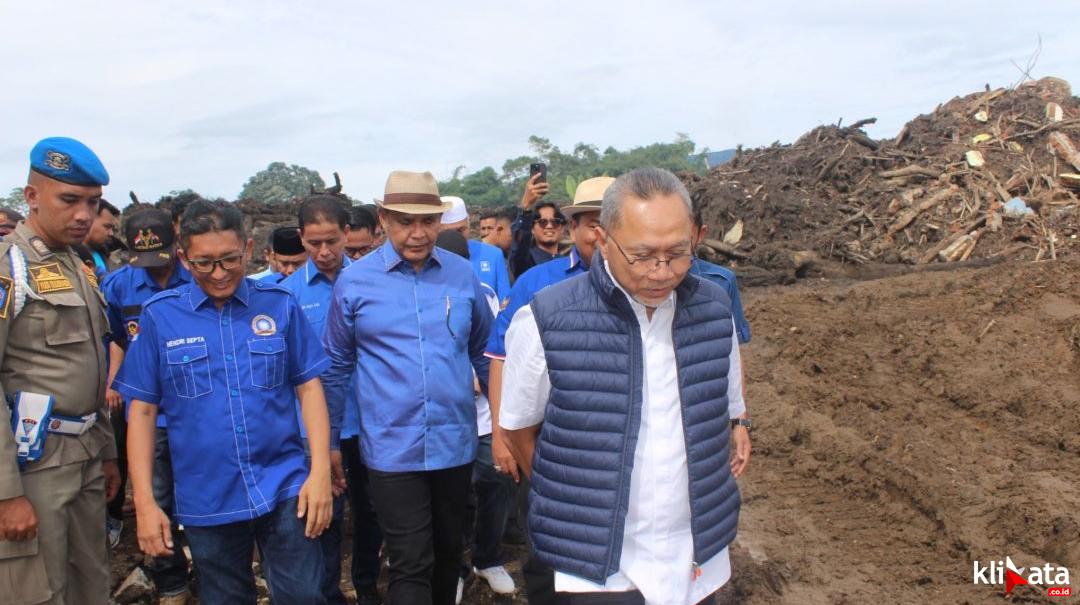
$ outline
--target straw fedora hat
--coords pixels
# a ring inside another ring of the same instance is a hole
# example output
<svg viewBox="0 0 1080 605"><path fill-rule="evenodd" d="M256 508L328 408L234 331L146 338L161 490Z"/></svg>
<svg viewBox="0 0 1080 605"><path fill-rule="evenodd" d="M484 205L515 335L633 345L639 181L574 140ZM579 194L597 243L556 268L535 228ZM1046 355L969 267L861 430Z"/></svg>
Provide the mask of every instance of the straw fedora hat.
<svg viewBox="0 0 1080 605"><path fill-rule="evenodd" d="M573 203L564 207L560 210L568 220L577 214L585 212L600 212L604 194L615 179L611 177L602 176L588 179L579 183L576 189Z"/></svg>
<svg viewBox="0 0 1080 605"><path fill-rule="evenodd" d="M387 179L383 199L376 202L378 206L386 210L410 214L440 214L451 208L451 204L443 202L440 198L435 177L429 172L392 171Z"/></svg>

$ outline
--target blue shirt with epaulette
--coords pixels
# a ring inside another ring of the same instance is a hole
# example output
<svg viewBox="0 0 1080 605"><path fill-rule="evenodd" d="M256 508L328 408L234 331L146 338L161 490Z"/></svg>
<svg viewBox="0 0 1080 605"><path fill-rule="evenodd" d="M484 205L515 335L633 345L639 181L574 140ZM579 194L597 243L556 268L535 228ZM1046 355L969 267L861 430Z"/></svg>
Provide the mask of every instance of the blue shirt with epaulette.
<svg viewBox="0 0 1080 605"><path fill-rule="evenodd" d="M277 285L245 279L220 310L195 282L157 294L143 305L139 334L131 344L113 387L128 398L159 406L159 413L166 415L175 486L175 513L177 522L193 526L214 526L257 518L274 510L277 504L298 494L308 472L294 404L294 388L319 376L329 364L320 342L290 291Z"/></svg>
<svg viewBox="0 0 1080 605"><path fill-rule="evenodd" d="M548 286L588 271L588 264L581 258L576 245L569 254L532 267L519 276L511 289L510 294L493 325L485 353L488 357L499 359L505 358L505 336L514 315L521 307L529 304L536 293Z"/></svg>
<svg viewBox="0 0 1080 605"><path fill-rule="evenodd" d="M745 317L735 273L729 269L695 257L689 273L709 280L724 288L730 298L732 314L736 326L738 339L740 345L751 341L751 331L750 326Z"/></svg>
<svg viewBox="0 0 1080 605"><path fill-rule="evenodd" d="M147 269L126 265L110 273L101 283L101 291L107 303L107 313L112 341L127 352L131 342L139 334L139 322L143 304L156 294L192 282L191 274L178 261L166 285L163 289L150 275ZM158 415L157 427L166 427L165 415Z"/></svg>

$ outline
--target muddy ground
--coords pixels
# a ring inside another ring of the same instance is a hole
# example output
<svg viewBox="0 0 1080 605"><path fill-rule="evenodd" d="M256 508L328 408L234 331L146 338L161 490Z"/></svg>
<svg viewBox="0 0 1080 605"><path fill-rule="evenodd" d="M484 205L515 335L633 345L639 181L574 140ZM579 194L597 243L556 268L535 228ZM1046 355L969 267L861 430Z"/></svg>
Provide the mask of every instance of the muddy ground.
<svg viewBox="0 0 1080 605"><path fill-rule="evenodd" d="M1074 578L1080 571L1080 315L1080 262L1013 262L980 269L915 274L870 281L805 280L796 285L746 289L743 298L755 335L744 351L748 375L747 398L755 423L752 467L740 482L744 498L739 537L733 549L734 580L720 593L720 604L1000 603L1003 588L972 584L973 560L1003 559L1008 554L1020 567L1048 563L1067 566ZM467 586L465 603L525 603L524 597L495 600L484 584L474 580ZM1069 602L1073 599L1048 599L1045 588L1016 587L1013 603ZM131 529L113 565L119 576L136 563ZM520 583L517 563L510 565Z"/></svg>

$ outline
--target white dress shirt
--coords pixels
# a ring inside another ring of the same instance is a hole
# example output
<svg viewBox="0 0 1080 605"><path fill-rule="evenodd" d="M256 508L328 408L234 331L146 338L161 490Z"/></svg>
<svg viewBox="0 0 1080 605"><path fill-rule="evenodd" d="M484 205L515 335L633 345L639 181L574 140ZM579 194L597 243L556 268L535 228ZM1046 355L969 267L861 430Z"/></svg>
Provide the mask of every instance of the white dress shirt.
<svg viewBox="0 0 1080 605"><path fill-rule="evenodd" d="M676 297L674 293L655 310L650 322L644 306L627 295L640 327L644 357L643 400L619 570L602 585L557 571L555 575L556 592L600 592L640 590L648 604L694 604L708 597L729 580L731 573L727 547L708 561L696 562L700 571L695 580L689 501L688 470L672 332ZM542 423L551 387L542 342L531 306L525 305L515 314L506 336L506 359L503 371L502 400L499 423L504 429L517 430ZM728 378L729 415L734 418L744 413L740 351L733 331Z"/></svg>

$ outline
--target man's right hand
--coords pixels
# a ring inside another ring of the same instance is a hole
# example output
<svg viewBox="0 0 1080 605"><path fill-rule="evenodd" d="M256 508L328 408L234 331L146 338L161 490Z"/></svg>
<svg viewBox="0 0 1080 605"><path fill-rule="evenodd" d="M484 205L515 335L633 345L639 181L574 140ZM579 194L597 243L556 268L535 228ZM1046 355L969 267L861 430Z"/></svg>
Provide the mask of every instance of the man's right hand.
<svg viewBox="0 0 1080 605"><path fill-rule="evenodd" d="M146 555L153 557L172 556L174 546L171 531L171 524L169 519L158 505L153 504L136 508L137 535L140 548Z"/></svg>
<svg viewBox="0 0 1080 605"><path fill-rule="evenodd" d="M116 413L122 413L124 403L122 395L111 387L106 389L105 398L111 412Z"/></svg>
<svg viewBox="0 0 1080 605"><path fill-rule="evenodd" d="M549 183L545 182L537 182L541 175L538 173L532 176L527 183L521 203L522 208L527 211L530 210L535 203L549 191Z"/></svg>
<svg viewBox="0 0 1080 605"><path fill-rule="evenodd" d="M32 504L25 496L21 496L0 501L0 540L17 541L25 541L36 537L38 526L38 520Z"/></svg>
<svg viewBox="0 0 1080 605"><path fill-rule="evenodd" d="M520 473L517 464L501 431L493 431L492 438L492 455L494 464L498 472L511 475L516 484L520 482Z"/></svg>

